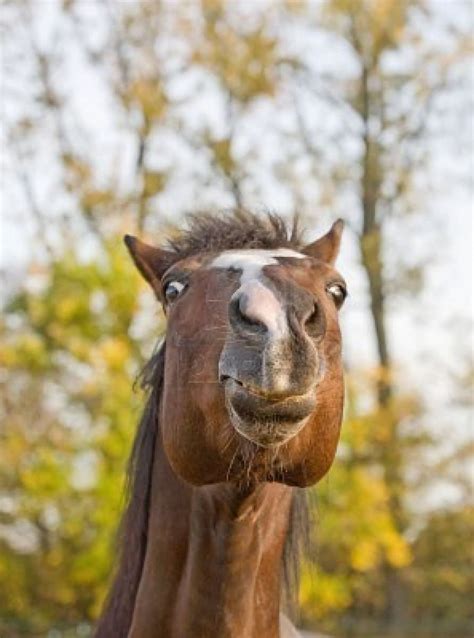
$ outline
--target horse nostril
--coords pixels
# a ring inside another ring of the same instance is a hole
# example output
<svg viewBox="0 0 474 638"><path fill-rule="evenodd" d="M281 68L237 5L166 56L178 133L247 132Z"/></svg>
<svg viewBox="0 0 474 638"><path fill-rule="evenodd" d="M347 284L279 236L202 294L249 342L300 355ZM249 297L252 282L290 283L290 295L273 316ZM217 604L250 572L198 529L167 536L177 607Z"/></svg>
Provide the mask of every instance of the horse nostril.
<svg viewBox="0 0 474 638"><path fill-rule="evenodd" d="M261 321L247 312L247 300L244 294L231 301L230 313L231 319L233 324L240 328L244 328L248 331L257 332L264 332L267 330L267 326Z"/></svg>
<svg viewBox="0 0 474 638"><path fill-rule="evenodd" d="M319 306L315 303L311 312L307 317L304 323L304 327L307 333L311 336L317 336L321 333L324 323L322 319L321 312Z"/></svg>

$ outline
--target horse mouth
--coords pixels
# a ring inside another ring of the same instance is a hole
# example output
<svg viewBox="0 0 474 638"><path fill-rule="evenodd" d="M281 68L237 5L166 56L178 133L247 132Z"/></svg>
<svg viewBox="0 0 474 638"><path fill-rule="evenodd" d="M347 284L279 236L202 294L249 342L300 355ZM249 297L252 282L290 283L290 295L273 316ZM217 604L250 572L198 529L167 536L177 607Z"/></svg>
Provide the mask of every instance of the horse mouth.
<svg viewBox="0 0 474 638"><path fill-rule="evenodd" d="M291 395L267 391L231 377L223 377L221 380L225 389L226 404L231 418L232 425L242 436L263 447L270 447L280 445L286 442L298 434L304 426L308 418L315 408L316 400L315 387L303 394L295 394Z"/></svg>

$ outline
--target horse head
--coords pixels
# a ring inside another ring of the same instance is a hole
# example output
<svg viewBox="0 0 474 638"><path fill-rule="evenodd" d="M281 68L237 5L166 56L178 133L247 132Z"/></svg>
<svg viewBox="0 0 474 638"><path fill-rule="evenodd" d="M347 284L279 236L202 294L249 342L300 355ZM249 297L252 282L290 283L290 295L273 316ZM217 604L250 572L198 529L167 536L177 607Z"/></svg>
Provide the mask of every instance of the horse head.
<svg viewBox="0 0 474 638"><path fill-rule="evenodd" d="M263 219L242 212L229 221L223 216L191 217L189 230L163 248L151 246L134 237L126 236L125 242L139 270L152 287L167 317L163 387L159 405L162 440L167 457L176 474L194 486L231 481L274 481L300 487L314 484L327 472L334 458L342 419L343 383L338 313L346 296L346 284L334 266L339 249L343 223L336 221L327 234L308 245L303 244L294 228L289 234L280 218L270 215Z"/></svg>

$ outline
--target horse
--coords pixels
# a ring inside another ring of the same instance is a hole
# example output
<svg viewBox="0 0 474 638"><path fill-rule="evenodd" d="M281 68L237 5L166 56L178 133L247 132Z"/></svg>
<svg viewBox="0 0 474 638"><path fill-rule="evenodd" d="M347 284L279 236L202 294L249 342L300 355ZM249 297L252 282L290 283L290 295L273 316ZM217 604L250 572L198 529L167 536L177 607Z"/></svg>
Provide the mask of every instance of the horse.
<svg viewBox="0 0 474 638"><path fill-rule="evenodd" d="M143 371L142 384L149 391L132 450L129 468L129 499L122 519L117 572L96 629L96 638L290 638L298 635L282 607L297 591L298 564L305 524L305 489L323 478L333 462L341 428L344 392L338 312L347 294L345 280L334 268L343 229L343 220L336 221L325 235L306 246L296 220L291 223L274 214L259 215L241 210L217 214L194 214L188 218L187 227L159 248L127 235L124 240L134 262L163 307L167 322L166 335Z"/></svg>

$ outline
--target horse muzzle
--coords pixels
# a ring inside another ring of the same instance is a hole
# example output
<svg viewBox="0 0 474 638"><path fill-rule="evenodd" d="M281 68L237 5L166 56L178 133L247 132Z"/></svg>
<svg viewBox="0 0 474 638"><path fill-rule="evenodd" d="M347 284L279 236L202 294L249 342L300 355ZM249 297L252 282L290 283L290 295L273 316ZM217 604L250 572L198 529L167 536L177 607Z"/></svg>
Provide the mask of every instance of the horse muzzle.
<svg viewBox="0 0 474 638"><path fill-rule="evenodd" d="M319 346L326 330L326 322L322 307L312 295L294 285L284 284L273 281L247 280L233 295L228 307L229 331L219 361L219 379L224 386L226 405L234 428L244 437L264 447L279 445L294 437L303 427L316 405L316 387L322 376L323 366Z"/></svg>
<svg viewBox="0 0 474 638"><path fill-rule="evenodd" d="M287 442L301 431L316 405L316 391L315 387L304 394L286 395L277 392L273 393L243 383L233 377L223 377L221 380L224 386L226 404L230 417L231 422L236 431L247 439L263 447L277 446Z"/></svg>

